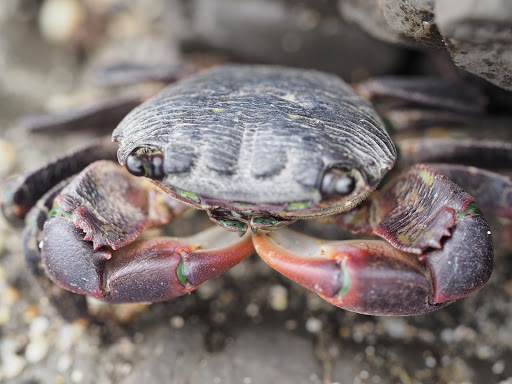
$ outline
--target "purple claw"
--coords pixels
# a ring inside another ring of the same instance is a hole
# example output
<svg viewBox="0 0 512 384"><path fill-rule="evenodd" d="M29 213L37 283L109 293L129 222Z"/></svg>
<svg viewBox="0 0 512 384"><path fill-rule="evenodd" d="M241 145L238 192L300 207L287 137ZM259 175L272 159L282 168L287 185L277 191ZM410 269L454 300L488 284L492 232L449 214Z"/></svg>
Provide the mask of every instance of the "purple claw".
<svg viewBox="0 0 512 384"><path fill-rule="evenodd" d="M49 219L44 226L44 236L41 259L48 276L59 286L76 293L93 296L109 302L151 302L171 299L196 289L203 282L224 272L251 254L254 250L250 236L241 237L217 227L186 239L162 238L147 240L136 240L145 228L167 223L175 216L184 211L184 205L175 202L168 205L168 199L151 184L143 179L132 177L122 166L109 162L101 161L92 164L81 172L57 197Z"/></svg>
<svg viewBox="0 0 512 384"><path fill-rule="evenodd" d="M357 233L375 234L389 241L357 240L334 242L311 238L294 232L282 230L275 233L254 236L255 249L269 265L298 283L316 292L327 301L337 306L360 313L379 315L409 315L430 312L478 290L490 279L493 263L493 247L489 227L471 196L441 174L425 165L419 164L401 173L375 194L371 201L352 213L340 215L337 219L339 224L345 224Z"/></svg>
<svg viewBox="0 0 512 384"><path fill-rule="evenodd" d="M341 308L360 313L375 315L411 315L425 313L438 309L449 302L439 305L429 303L434 294L428 268L414 255L397 250L383 240L373 240L323 241L287 229L266 234L259 234L254 237L255 250L270 266L296 282L317 293L326 301Z"/></svg>
<svg viewBox="0 0 512 384"><path fill-rule="evenodd" d="M207 280L221 274L250 255L254 250L250 236L240 237L216 227L187 239L161 238L135 242L116 251L106 247L94 250L91 242L83 241L83 233L67 218L57 216L45 224L45 238L42 253L42 260L50 279L63 288L79 294L88 295L110 302L118 303L137 302L152 302L168 300L194 290Z"/></svg>
<svg viewBox="0 0 512 384"><path fill-rule="evenodd" d="M490 278L493 268L493 246L490 228L484 218L479 214L468 213L457 220L457 224L450 237L443 245L442 249L425 253L423 257L431 272L434 289L433 304L441 303L461 298L471 294L484 286Z"/></svg>

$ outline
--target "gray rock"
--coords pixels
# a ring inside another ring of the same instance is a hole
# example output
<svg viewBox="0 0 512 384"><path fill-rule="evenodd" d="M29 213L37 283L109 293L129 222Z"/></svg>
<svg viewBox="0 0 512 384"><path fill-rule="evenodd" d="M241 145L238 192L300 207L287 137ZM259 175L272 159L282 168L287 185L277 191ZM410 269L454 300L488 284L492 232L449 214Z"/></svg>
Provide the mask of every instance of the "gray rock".
<svg viewBox="0 0 512 384"><path fill-rule="evenodd" d="M447 50L451 56L455 65L496 85L507 90L512 90L512 2L505 0L480 1L452 0L402 0L398 1L386 0L379 2L368 0L361 1L339 0L339 7L342 17L358 24L361 28L374 37L386 41L418 48L442 48Z"/></svg>
<svg viewBox="0 0 512 384"><path fill-rule="evenodd" d="M477 75L504 89L512 90L512 3L508 0L488 0L484 2L476 0L436 0L436 16L437 24L444 37L446 46L455 64L467 71Z"/></svg>
<svg viewBox="0 0 512 384"><path fill-rule="evenodd" d="M337 15L335 2L271 0L199 0L190 3L179 12L175 12L173 22L174 32L185 48L206 47L210 50L223 52L245 61L320 69L336 73L347 80L351 79L354 71L376 75L386 73L395 66L400 58L400 49L379 42L367 36L356 27L342 21Z"/></svg>
<svg viewBox="0 0 512 384"><path fill-rule="evenodd" d="M435 21L433 2L428 0L382 0L383 14L386 20L393 30L406 37L410 40L414 41L418 44L430 47L442 47L442 38L436 26Z"/></svg>

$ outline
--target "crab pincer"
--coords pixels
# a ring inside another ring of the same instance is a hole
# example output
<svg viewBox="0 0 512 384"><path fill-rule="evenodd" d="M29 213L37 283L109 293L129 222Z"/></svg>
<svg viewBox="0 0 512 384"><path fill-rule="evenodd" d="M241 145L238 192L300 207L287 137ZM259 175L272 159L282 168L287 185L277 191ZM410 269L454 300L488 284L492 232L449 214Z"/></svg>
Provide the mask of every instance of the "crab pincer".
<svg viewBox="0 0 512 384"><path fill-rule="evenodd" d="M169 199L146 180L132 177L121 167L111 162L101 161L89 166L63 190L55 200L50 219L45 223L43 245L41 251L42 262L50 279L63 288L76 293L90 295L109 302L153 302L171 299L194 290L203 282L224 272L250 255L254 250L249 236L242 237L218 228L212 228L191 237L183 239L162 237L149 240L137 240L142 231L151 226L165 224L186 210L185 206ZM116 196L115 203L107 198Z"/></svg>
<svg viewBox="0 0 512 384"><path fill-rule="evenodd" d="M490 231L472 197L444 176L425 165L419 164L405 171L380 190L372 200L354 213L343 214L337 217L337 222L360 234L375 234L387 240L363 240L323 241L293 232L289 230L257 235L254 240L256 251L269 265L298 283L316 292L331 304L357 312L376 315L409 315L429 312L476 291L486 283L491 276L493 261L493 250Z"/></svg>

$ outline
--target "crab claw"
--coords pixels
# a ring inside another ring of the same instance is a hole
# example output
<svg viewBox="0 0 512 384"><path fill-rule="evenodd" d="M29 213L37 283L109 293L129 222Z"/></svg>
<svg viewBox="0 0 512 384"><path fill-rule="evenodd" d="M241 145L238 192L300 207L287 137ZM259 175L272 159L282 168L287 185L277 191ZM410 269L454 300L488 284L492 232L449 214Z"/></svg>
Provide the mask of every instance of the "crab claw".
<svg viewBox="0 0 512 384"><path fill-rule="evenodd" d="M254 236L253 241L257 252L270 266L289 278L309 289L316 292L329 303L354 312L373 315L411 315L427 313L438 309L461 297L469 294L486 283L492 269L492 246L486 231L482 232L482 225L486 227L486 222L479 216L468 216L457 227L442 249L426 254L422 257L399 250L382 240L366 240L324 241L286 229Z"/></svg>
<svg viewBox="0 0 512 384"><path fill-rule="evenodd" d="M202 283L226 271L250 255L254 250L249 234L241 238L236 234L214 227L187 239L161 238L137 241L115 251L105 247L94 250L91 242L83 241L83 233L70 221L63 217L56 217L45 224L45 239L42 251L42 260L49 278L63 288L79 294L89 295L110 302L118 303L137 302L154 302L168 300L192 291L199 287Z"/></svg>
<svg viewBox="0 0 512 384"><path fill-rule="evenodd" d="M473 207L469 207L467 211L461 214L450 236L444 243L442 249L425 252L421 257L429 268L434 289L434 294L430 302L436 304L458 299L470 295L484 286L491 276L493 267L493 256L494 252L489 225L482 216L472 211Z"/></svg>
<svg viewBox="0 0 512 384"><path fill-rule="evenodd" d="M428 270L424 264L414 255L397 250L383 240L369 240L323 241L289 230L285 229L277 232L256 235L253 240L257 253L274 269L307 288L316 292L329 303L354 312L375 315L408 315L428 312L439 308L439 306L430 304L429 299L434 294Z"/></svg>
<svg viewBox="0 0 512 384"><path fill-rule="evenodd" d="M92 164L81 172L56 198L43 229L44 238L41 253L41 261L50 279L63 288L76 293L93 296L111 302L151 302L167 300L194 290L203 282L224 272L254 252L250 236L241 237L216 227L185 239L171 238L160 238L149 240L137 240L143 230L151 226L165 224L184 211L184 205L168 200L166 196L145 180L130 176L124 168L111 162L101 161Z"/></svg>

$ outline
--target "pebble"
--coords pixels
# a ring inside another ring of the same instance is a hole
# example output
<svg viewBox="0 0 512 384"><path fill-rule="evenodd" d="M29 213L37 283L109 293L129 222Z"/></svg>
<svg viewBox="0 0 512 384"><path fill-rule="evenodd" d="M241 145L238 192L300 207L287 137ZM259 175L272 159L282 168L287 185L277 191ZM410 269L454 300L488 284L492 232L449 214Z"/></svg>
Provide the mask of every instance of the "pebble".
<svg viewBox="0 0 512 384"><path fill-rule="evenodd" d="M407 337L409 333L408 328L407 322L401 318L395 317L390 317L388 318L384 318L380 319L382 324L388 335L394 338L403 338Z"/></svg>
<svg viewBox="0 0 512 384"><path fill-rule="evenodd" d="M83 372L80 370L76 369L71 372L71 381L74 383L81 383L83 380L83 376L84 378Z"/></svg>
<svg viewBox="0 0 512 384"><path fill-rule="evenodd" d="M306 296L307 300L307 309L312 310L310 311L315 311L319 310L324 307L325 303L326 302L317 295L312 292Z"/></svg>
<svg viewBox="0 0 512 384"><path fill-rule="evenodd" d="M492 367L492 372L497 375L501 374L504 372L505 368L505 364L503 360L497 360Z"/></svg>
<svg viewBox="0 0 512 384"><path fill-rule="evenodd" d="M129 323L136 316L141 312L146 310L148 305L144 303L136 303L120 304L112 305L106 302L101 301L92 297L87 297L87 301L88 305L89 313L95 316L102 317L110 317L114 318L121 323Z"/></svg>
<svg viewBox="0 0 512 384"><path fill-rule="evenodd" d="M307 319L305 326L306 330L311 333L317 333L321 331L323 326L323 324L321 320L317 318L313 317L311 317Z"/></svg>
<svg viewBox="0 0 512 384"><path fill-rule="evenodd" d="M480 359L483 360L487 360L491 358L492 358L493 354L494 353L492 348L490 346L486 345L478 345L475 349L476 356Z"/></svg>
<svg viewBox="0 0 512 384"><path fill-rule="evenodd" d="M2 160L0 163L0 177L3 178L9 174L13 167L16 160L16 153L15 149L11 143L5 140L0 139L0 152L2 155Z"/></svg>
<svg viewBox="0 0 512 384"><path fill-rule="evenodd" d="M30 363L36 363L41 361L47 356L49 349L49 344L47 338L39 336L31 340L28 344L25 351L25 356L26 360Z"/></svg>
<svg viewBox="0 0 512 384"><path fill-rule="evenodd" d="M61 356L60 356L57 362L56 367L58 371L62 373L66 372L71 368L73 361L73 359L71 355L66 354Z"/></svg>
<svg viewBox="0 0 512 384"><path fill-rule="evenodd" d="M216 296L220 290L221 288L219 281L215 280L210 280L201 285L197 290L197 294L199 295L201 299L206 300L210 300Z"/></svg>
<svg viewBox="0 0 512 384"><path fill-rule="evenodd" d="M121 337L116 344L116 348L121 355L126 359L128 359L132 357L136 350L136 347L134 343L130 338L126 337Z"/></svg>
<svg viewBox="0 0 512 384"><path fill-rule="evenodd" d="M375 332L375 326L373 323L369 322L363 322L365 323L356 324L353 326L351 332L353 340L357 343L361 343L362 342L370 335L374 334Z"/></svg>
<svg viewBox="0 0 512 384"><path fill-rule="evenodd" d="M270 288L269 297L269 303L272 308L276 311L283 311L287 309L288 305L288 299L287 290L284 286L280 285L274 285Z"/></svg>
<svg viewBox="0 0 512 384"><path fill-rule="evenodd" d="M78 0L46 0L42 6L39 15L39 26L42 36L48 41L54 43L65 43L70 41L76 33L85 18L85 11L83 5Z"/></svg>
<svg viewBox="0 0 512 384"><path fill-rule="evenodd" d="M77 343L79 338L83 335L85 329L83 325L79 323L66 323L59 328L57 335L56 344L57 348L61 351L67 351L71 350L73 346Z"/></svg>
<svg viewBox="0 0 512 384"><path fill-rule="evenodd" d="M253 318L259 315L260 309L258 305L254 303L251 303L247 305L246 309L246 313L249 317Z"/></svg>
<svg viewBox="0 0 512 384"><path fill-rule="evenodd" d="M0 325L6 325L11 318L11 307L18 301L20 296L19 291L15 288L7 284L6 275L4 268L0 268ZM0 231L0 242L1 242L2 234ZM1 244L0 245L0 251L1 249Z"/></svg>
<svg viewBox="0 0 512 384"><path fill-rule="evenodd" d="M216 311L212 313L211 318L212 321L217 324L221 324L225 322L227 318L225 313L224 312Z"/></svg>
<svg viewBox="0 0 512 384"><path fill-rule="evenodd" d="M21 374L24 369L26 365L26 360L23 358L13 353L5 352L2 355L2 364L0 367L0 378L7 380L12 379L16 377Z"/></svg>
<svg viewBox="0 0 512 384"><path fill-rule="evenodd" d="M429 368L434 368L437 364L437 360L432 356L427 356L425 359L425 365Z"/></svg>
<svg viewBox="0 0 512 384"><path fill-rule="evenodd" d="M128 376L131 372L133 368L133 365L129 363L125 362L123 363L117 364L115 368L115 373L119 376L123 377Z"/></svg>
<svg viewBox="0 0 512 384"><path fill-rule="evenodd" d="M29 332L29 337L32 338L42 337L45 334L49 327L49 322L48 318L40 316L33 319L33 320L30 325Z"/></svg>
<svg viewBox="0 0 512 384"><path fill-rule="evenodd" d="M0 327L1 325L5 325L9 322L11 313L10 309L6 306L2 305L0 305Z"/></svg>
<svg viewBox="0 0 512 384"><path fill-rule="evenodd" d="M463 325L460 325L455 328L454 333L454 340L458 342L463 341L471 342L475 342L477 338L477 335L475 330L467 326Z"/></svg>
<svg viewBox="0 0 512 384"><path fill-rule="evenodd" d="M366 356L375 356L375 353L376 351L374 346L373 346L370 345L365 348L365 352Z"/></svg>
<svg viewBox="0 0 512 384"><path fill-rule="evenodd" d="M447 328L445 329L443 329L440 333L440 337L443 342L447 344L450 344L454 342L454 333L453 329Z"/></svg>
<svg viewBox="0 0 512 384"><path fill-rule="evenodd" d="M507 280L504 285L505 291L506 291L508 295L512 296L512 280Z"/></svg>
<svg viewBox="0 0 512 384"><path fill-rule="evenodd" d="M178 329L183 328L184 324L185 326L185 321L183 317L176 315L177 316L173 316L170 320L170 323L171 327Z"/></svg>

